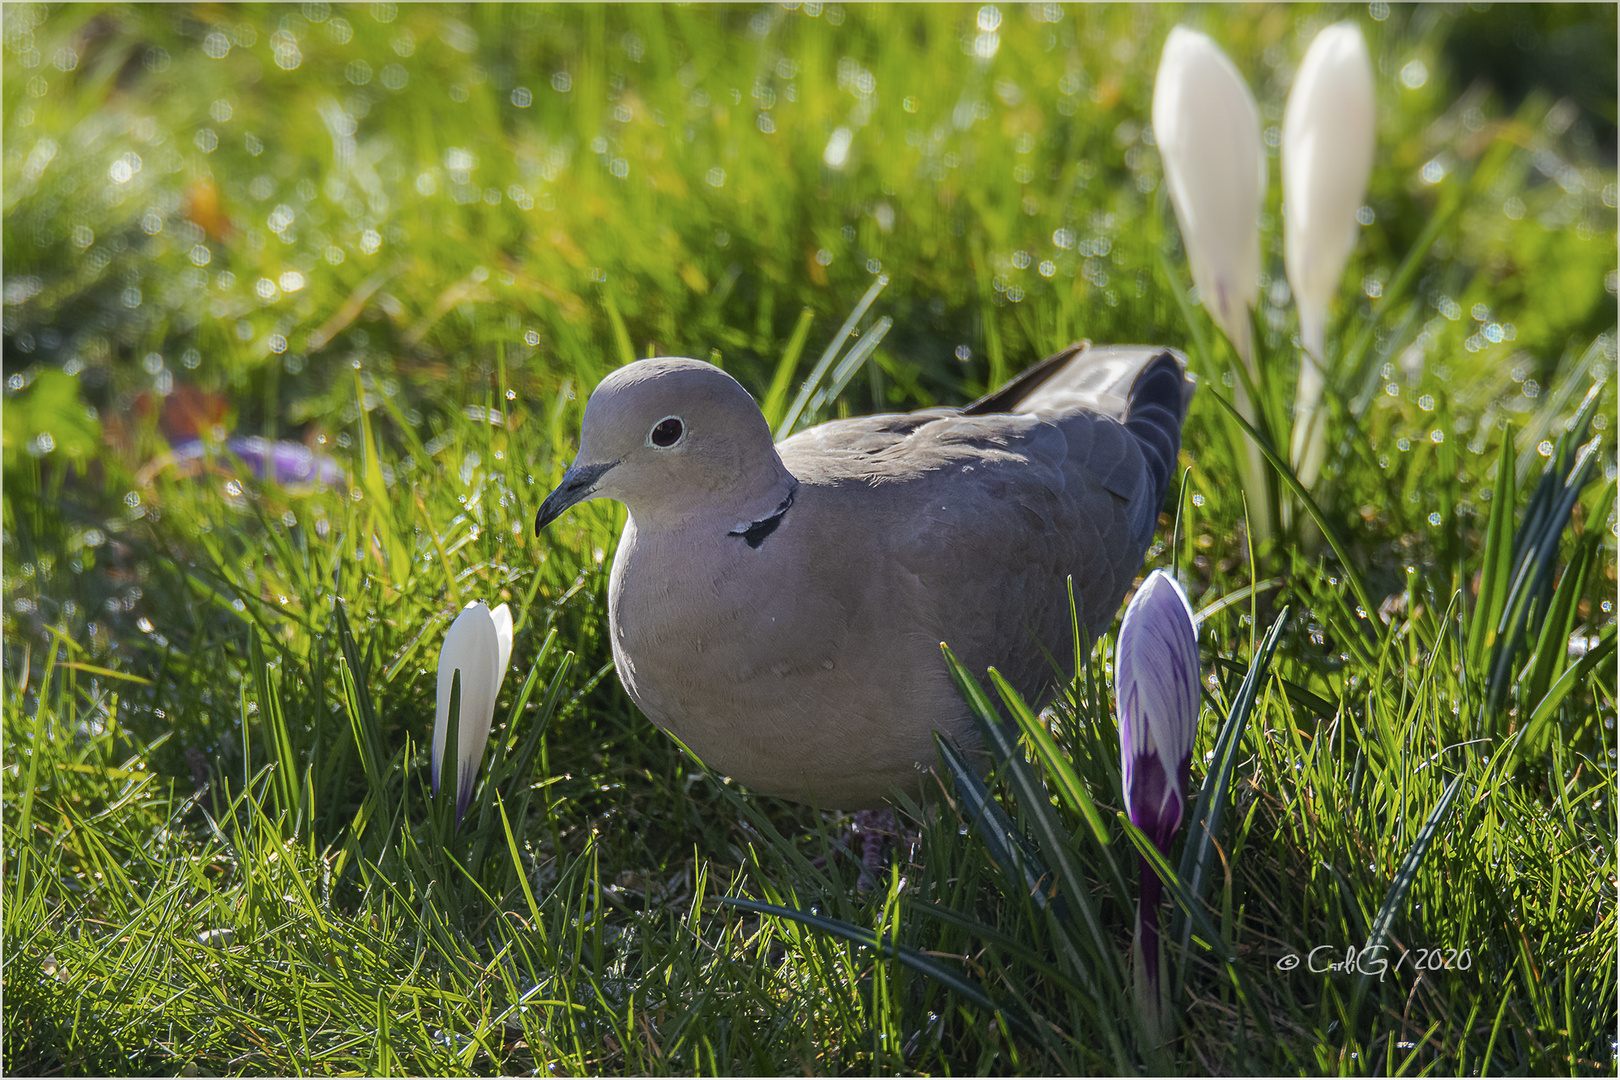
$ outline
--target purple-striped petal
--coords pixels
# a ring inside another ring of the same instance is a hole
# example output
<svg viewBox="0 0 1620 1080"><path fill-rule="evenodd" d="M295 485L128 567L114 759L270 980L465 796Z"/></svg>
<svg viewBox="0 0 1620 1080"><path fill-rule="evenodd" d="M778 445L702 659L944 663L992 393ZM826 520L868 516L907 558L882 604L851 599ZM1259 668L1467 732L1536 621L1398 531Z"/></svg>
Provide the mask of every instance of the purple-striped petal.
<svg viewBox="0 0 1620 1080"><path fill-rule="evenodd" d="M1195 629L1190 604L1173 578L1161 569L1150 574L1126 610L1119 635L1115 669L1117 707L1120 726L1123 786L1130 820L1166 852L1183 818L1190 758L1197 727L1200 676Z"/></svg>

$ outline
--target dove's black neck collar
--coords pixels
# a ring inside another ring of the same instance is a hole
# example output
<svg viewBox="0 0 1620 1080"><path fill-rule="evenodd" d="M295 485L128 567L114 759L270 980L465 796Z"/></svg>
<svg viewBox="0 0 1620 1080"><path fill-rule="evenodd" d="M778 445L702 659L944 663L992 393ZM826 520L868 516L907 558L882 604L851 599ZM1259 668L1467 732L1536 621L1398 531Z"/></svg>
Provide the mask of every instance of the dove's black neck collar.
<svg viewBox="0 0 1620 1080"><path fill-rule="evenodd" d="M757 549L762 545L766 538L776 530L793 504L798 485L796 480L780 504L773 513L766 517L731 530L726 535L743 538L750 548Z"/></svg>

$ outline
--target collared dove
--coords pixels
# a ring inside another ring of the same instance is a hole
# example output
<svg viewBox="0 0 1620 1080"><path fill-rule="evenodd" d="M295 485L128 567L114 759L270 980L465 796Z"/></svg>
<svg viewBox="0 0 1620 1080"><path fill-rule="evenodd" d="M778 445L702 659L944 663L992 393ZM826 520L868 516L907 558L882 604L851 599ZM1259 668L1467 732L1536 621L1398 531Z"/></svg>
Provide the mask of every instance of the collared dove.
<svg viewBox="0 0 1620 1080"><path fill-rule="evenodd" d="M615 498L629 509L609 579L609 622L616 669L629 696L646 715L714 767L758 791L832 809L880 808L896 787L916 793L935 758L935 728L971 748L980 741L940 654L943 641L977 674L994 665L1028 700L1045 703L1074 657L1066 580L1072 574L1079 619L1094 636L1110 624L1143 559L1174 467L1190 385L1183 357L1165 349L1136 346L1092 347L1082 341L965 408L936 408L826 422L777 443L753 398L729 374L696 359L660 358L635 361L606 376L588 400L577 458L537 513L537 532L575 504L593 498Z"/></svg>

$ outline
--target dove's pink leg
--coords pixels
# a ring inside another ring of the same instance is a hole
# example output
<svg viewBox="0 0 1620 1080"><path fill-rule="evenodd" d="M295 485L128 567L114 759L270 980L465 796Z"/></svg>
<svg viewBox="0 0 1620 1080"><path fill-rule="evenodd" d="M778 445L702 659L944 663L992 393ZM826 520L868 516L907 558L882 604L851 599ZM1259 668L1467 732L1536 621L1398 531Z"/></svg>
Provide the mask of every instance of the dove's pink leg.
<svg viewBox="0 0 1620 1080"><path fill-rule="evenodd" d="M849 826L837 839L830 856L819 857L811 862L819 869L826 867L830 857L835 858L842 853L851 853L859 846L861 868L857 886L860 892L867 892L877 884L877 872L881 869L883 852L890 841L899 835L898 817L893 809L858 811L853 815Z"/></svg>

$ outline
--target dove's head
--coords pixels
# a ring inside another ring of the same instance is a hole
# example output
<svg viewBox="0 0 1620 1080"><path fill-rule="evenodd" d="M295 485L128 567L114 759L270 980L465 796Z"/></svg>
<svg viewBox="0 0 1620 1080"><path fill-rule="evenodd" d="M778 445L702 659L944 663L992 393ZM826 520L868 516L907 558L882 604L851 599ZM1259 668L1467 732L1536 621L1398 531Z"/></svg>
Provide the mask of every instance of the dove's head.
<svg viewBox="0 0 1620 1080"><path fill-rule="evenodd" d="M736 380L711 364L684 358L659 358L636 361L607 375L592 394L585 410L578 454L559 485L542 504L537 517L537 531L580 501L608 497L623 502L643 525L677 525L698 514L747 521L752 513L770 514L794 482L776 452L769 427L755 401Z"/></svg>

